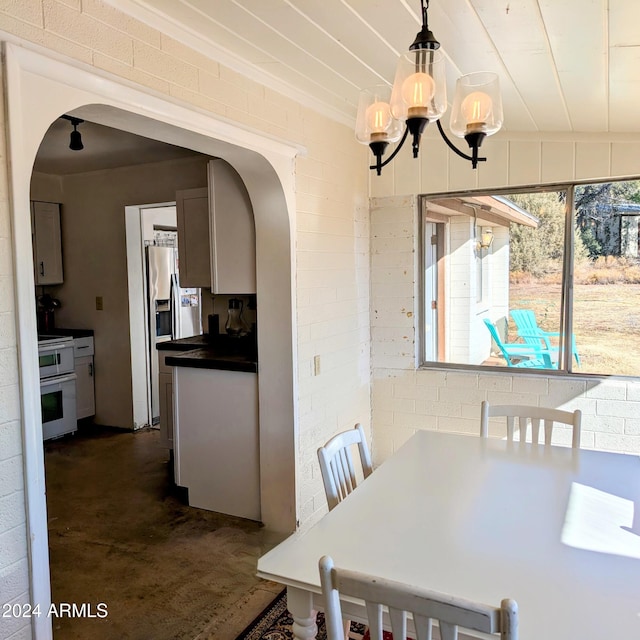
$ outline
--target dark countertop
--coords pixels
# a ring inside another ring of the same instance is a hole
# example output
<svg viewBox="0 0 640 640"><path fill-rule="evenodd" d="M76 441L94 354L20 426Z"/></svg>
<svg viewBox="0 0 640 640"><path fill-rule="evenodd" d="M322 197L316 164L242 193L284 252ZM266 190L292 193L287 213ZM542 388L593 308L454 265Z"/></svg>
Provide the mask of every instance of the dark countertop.
<svg viewBox="0 0 640 640"><path fill-rule="evenodd" d="M80 329L60 328L56 327L46 333L53 335L71 336L75 338L90 337L94 337L94 330L90 329Z"/></svg>
<svg viewBox="0 0 640 640"><path fill-rule="evenodd" d="M157 343L156 349L160 351L165 350L178 351L182 351L194 349L200 349L208 347L212 344L207 334L203 334L169 341Z"/></svg>
<svg viewBox="0 0 640 640"><path fill-rule="evenodd" d="M182 352L175 355L166 355L165 363L169 366L198 368L257 373L258 367L255 343L250 335L245 338L231 338L225 335L216 336L214 340L210 340L207 334L158 343L156 348L160 351L171 351Z"/></svg>
<svg viewBox="0 0 640 640"><path fill-rule="evenodd" d="M173 356L166 357L165 361L167 365L177 367L186 367L255 373L257 373L257 361L253 360L246 356L238 355L223 355L216 353L215 349L207 348L192 350L182 354Z"/></svg>

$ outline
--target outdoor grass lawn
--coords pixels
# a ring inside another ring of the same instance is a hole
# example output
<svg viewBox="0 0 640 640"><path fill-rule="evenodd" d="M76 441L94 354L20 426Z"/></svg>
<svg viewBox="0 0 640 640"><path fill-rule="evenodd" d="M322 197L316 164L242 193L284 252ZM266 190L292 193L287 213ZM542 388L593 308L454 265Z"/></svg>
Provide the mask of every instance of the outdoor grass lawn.
<svg viewBox="0 0 640 640"><path fill-rule="evenodd" d="M635 376L640 375L640 284L575 284L574 289L574 332L581 363L580 368L573 362L574 372ZM548 331L558 331L559 326L560 284L534 283L511 283L510 288L510 298L511 308L527 308L535 311L539 326ZM516 339L515 323L509 318L509 342Z"/></svg>

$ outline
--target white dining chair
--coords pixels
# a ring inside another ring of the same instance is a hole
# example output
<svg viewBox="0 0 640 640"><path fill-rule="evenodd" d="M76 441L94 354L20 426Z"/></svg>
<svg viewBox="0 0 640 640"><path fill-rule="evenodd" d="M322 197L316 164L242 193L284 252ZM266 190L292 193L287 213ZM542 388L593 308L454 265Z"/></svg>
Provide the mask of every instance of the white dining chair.
<svg viewBox="0 0 640 640"><path fill-rule="evenodd" d="M352 449L358 448L363 478L367 478L373 471L372 463L363 428L360 424L356 424L354 428L338 434L333 437L323 446L318 449L318 455L326 496L330 511L357 487L357 476L353 460Z"/></svg>
<svg viewBox="0 0 640 640"><path fill-rule="evenodd" d="M494 417L506 417L507 435L507 441L514 441L517 433L520 441L527 441L528 424L531 426L531 442L540 444L542 435L544 432L544 443L550 446L554 425L563 424L572 427L572 448L580 448L581 424L581 410L570 411L523 405L492 405L484 400L481 405L481 422L480 433L481 437L489 437L489 418Z"/></svg>
<svg viewBox="0 0 640 640"><path fill-rule="evenodd" d="M458 640L458 629L500 635L501 640L518 640L518 605L513 599L503 599L499 607L491 606L424 589L420 589L379 577L336 567L329 556L323 556L319 562L320 579L325 605L325 619L327 640L344 640L340 597L356 598L364 601L371 640L383 640L383 614L387 613L393 637L397 639L407 638L408 620L412 620L414 629L412 635L417 640L431 640L433 621L437 621L441 640Z"/></svg>

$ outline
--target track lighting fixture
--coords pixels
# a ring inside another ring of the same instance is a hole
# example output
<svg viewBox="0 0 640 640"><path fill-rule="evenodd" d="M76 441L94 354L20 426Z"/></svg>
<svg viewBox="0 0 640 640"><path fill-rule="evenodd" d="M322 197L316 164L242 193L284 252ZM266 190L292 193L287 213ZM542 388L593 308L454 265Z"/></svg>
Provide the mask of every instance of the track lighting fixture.
<svg viewBox="0 0 640 640"><path fill-rule="evenodd" d="M70 140L69 149L76 151L82 150L84 147L82 140L81 133L77 130L77 126L84 122L84 120L64 114L60 117L71 122L73 130L70 134Z"/></svg>
<svg viewBox="0 0 640 640"><path fill-rule="evenodd" d="M501 128L503 119L502 106L497 73L479 72L462 76L457 81L450 122L450 129L453 134L466 140L473 154L467 155L456 148L445 134L439 119L447 109L445 65L445 57L440 48L440 44L428 27L427 11L430 0L421 0L422 18L422 28L409 48L399 59L393 86L381 85L361 91L356 124L356 137L358 141L369 146L376 159L376 163L369 167L380 175L382 168L396 156L409 134L411 134L414 159L418 157L421 136L428 122L435 122L444 141L453 152L472 163L473 168L477 168L477 163L487 159L478 155L478 150L486 136L494 134ZM401 140L389 157L383 162L382 158L389 143Z"/></svg>

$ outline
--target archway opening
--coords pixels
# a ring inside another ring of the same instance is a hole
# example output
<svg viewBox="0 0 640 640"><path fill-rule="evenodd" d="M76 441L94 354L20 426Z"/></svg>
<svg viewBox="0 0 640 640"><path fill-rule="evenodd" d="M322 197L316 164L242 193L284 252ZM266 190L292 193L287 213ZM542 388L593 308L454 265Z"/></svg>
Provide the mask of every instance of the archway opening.
<svg viewBox="0 0 640 640"><path fill-rule="evenodd" d="M20 376L28 523L31 544L30 553L32 599L43 604L50 602L48 571L47 528L37 352L37 341L30 215L30 178L37 149L51 122L64 113L227 160L242 177L252 202L256 226L256 256L259 327L265 337L258 345L259 377L261 500L263 521L268 528L282 532L294 531L296 523L295 473L294 354L294 325L292 224L294 195L292 161L299 149L225 123L210 116L148 94L87 70L7 45L7 102L11 136L9 145L18 337L21 365ZM49 622L38 622L34 628L46 638ZM39 98L48 95L46 103Z"/></svg>

